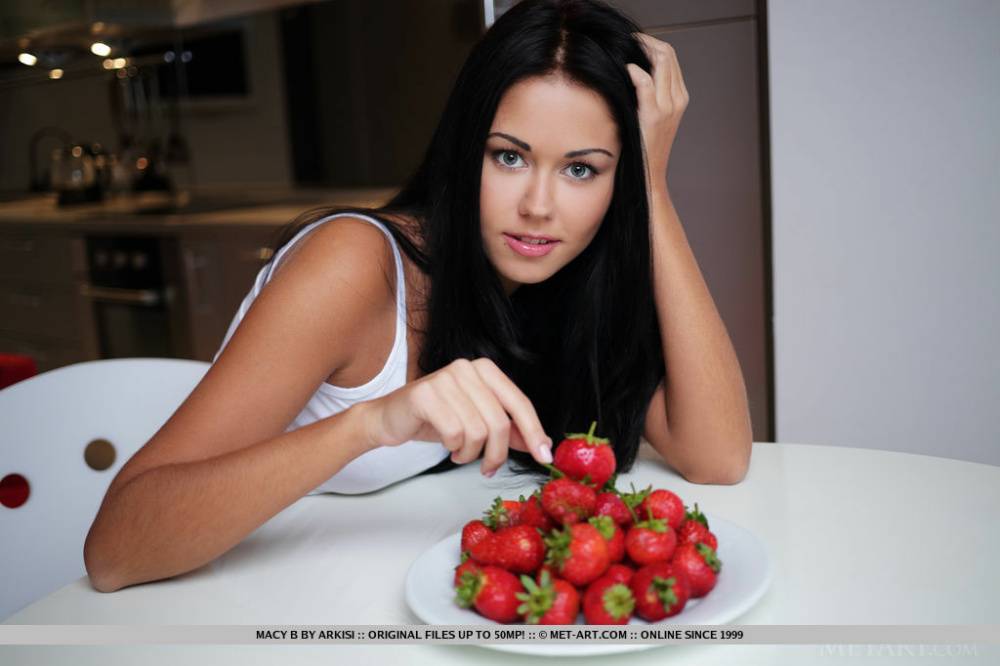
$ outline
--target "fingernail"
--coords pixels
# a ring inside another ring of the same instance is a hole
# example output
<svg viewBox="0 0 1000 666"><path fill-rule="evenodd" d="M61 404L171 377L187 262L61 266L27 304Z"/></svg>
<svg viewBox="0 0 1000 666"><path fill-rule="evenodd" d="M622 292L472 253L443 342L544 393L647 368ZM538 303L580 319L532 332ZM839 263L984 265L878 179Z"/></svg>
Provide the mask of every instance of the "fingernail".
<svg viewBox="0 0 1000 666"><path fill-rule="evenodd" d="M548 464L553 462L553 458L549 444L542 444L539 450L539 455L541 462Z"/></svg>
<svg viewBox="0 0 1000 666"><path fill-rule="evenodd" d="M492 478L496 473L497 471L498 470L494 469L483 473L485 477L490 478Z"/></svg>

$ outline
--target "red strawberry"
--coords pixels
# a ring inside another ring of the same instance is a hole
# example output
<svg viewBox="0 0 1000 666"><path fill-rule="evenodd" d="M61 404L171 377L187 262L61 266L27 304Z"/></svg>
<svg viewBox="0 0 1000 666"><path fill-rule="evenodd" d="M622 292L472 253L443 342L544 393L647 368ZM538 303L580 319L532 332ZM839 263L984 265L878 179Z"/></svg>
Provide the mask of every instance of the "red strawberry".
<svg viewBox="0 0 1000 666"><path fill-rule="evenodd" d="M616 462L614 451L608 439L595 437L596 421L591 424L589 432L584 434L567 434L554 451L553 465L571 479L578 481L586 481L591 487L600 489L615 472Z"/></svg>
<svg viewBox="0 0 1000 666"><path fill-rule="evenodd" d="M630 484L631 492L624 492L616 491L631 512L634 512L642 502L652 491L652 487L651 485L644 489L639 491L635 490L634 484Z"/></svg>
<svg viewBox="0 0 1000 666"><path fill-rule="evenodd" d="M625 536L625 548L631 560L640 565L645 565L660 561L668 561L673 554L676 547L676 536L674 532L663 520L651 519L636 524L629 529Z"/></svg>
<svg viewBox="0 0 1000 666"><path fill-rule="evenodd" d="M633 594L628 586L609 577L603 576L590 584L583 596L583 612L587 624L627 624L632 615L635 605Z"/></svg>
<svg viewBox="0 0 1000 666"><path fill-rule="evenodd" d="M455 568L455 573L453 583L453 587L458 587L461 581L462 574L468 571L469 572L476 573L481 570L481 566L476 562L472 560L465 560Z"/></svg>
<svg viewBox="0 0 1000 666"><path fill-rule="evenodd" d="M501 528L492 536L494 540L495 564L515 573L533 573L542 565L545 554L545 546L542 538L536 528L526 525L518 525L511 527Z"/></svg>
<svg viewBox="0 0 1000 666"><path fill-rule="evenodd" d="M616 564L612 564L604 575L604 577L609 577L617 581L628 585L636 570L626 565L617 563Z"/></svg>
<svg viewBox="0 0 1000 666"><path fill-rule="evenodd" d="M535 528L524 525L517 526L501 528L473 546L468 553L471 559L483 565L494 565L516 573L534 573L544 561L545 548L542 538Z"/></svg>
<svg viewBox="0 0 1000 666"><path fill-rule="evenodd" d="M592 515L596 502L596 493L592 488L567 478L558 478L549 481L543 486L541 498L544 509L555 522L561 525L566 525L584 521Z"/></svg>
<svg viewBox="0 0 1000 666"><path fill-rule="evenodd" d="M651 517L666 520L672 529L677 530L685 518L686 509L680 497L668 490L662 489L657 489L648 494L639 505L636 510L637 515L641 520L649 517L651 512Z"/></svg>
<svg viewBox="0 0 1000 666"><path fill-rule="evenodd" d="M482 521L487 527L494 531L501 528L520 524L519 517L521 506L521 502L514 500L504 500L497 496L490 508L484 512L484 517Z"/></svg>
<svg viewBox="0 0 1000 666"><path fill-rule="evenodd" d="M481 542L492 534L492 530L481 520L472 520L463 527L460 548L463 553L468 553L477 544Z"/></svg>
<svg viewBox="0 0 1000 666"><path fill-rule="evenodd" d="M629 585L635 599L635 613L649 622L655 622L680 613L688 601L690 594L689 584L683 573L676 571L669 562L659 562L642 567L636 572Z"/></svg>
<svg viewBox="0 0 1000 666"><path fill-rule="evenodd" d="M683 521L677 533L678 544L685 543L704 543L709 546L714 550L718 548L717 538L709 529L707 519L699 509L696 502L695 507L693 511L688 511L684 523Z"/></svg>
<svg viewBox="0 0 1000 666"><path fill-rule="evenodd" d="M525 500L521 495L520 508L518 512L518 518L519 524L535 527L546 533L555 527L552 521L543 508L541 500L541 492L537 490Z"/></svg>
<svg viewBox="0 0 1000 666"><path fill-rule="evenodd" d="M717 576L722 564L713 548L703 543L693 544L688 543L679 545L671 560L674 569L685 574L690 584L691 590L691 596L696 598L704 596L713 589L717 581Z"/></svg>
<svg viewBox="0 0 1000 666"><path fill-rule="evenodd" d="M549 625L574 624L578 615L580 602L579 593L574 586L562 579L552 579L548 571L543 571L537 584L530 577L522 575L521 581L526 591L515 596L523 602L517 610L526 623Z"/></svg>
<svg viewBox="0 0 1000 666"><path fill-rule="evenodd" d="M625 552L624 539L624 534L619 526L608 516L596 516L588 519L589 523L595 526L608 543L609 562L613 563L620 562L624 557Z"/></svg>
<svg viewBox="0 0 1000 666"><path fill-rule="evenodd" d="M544 539L547 547L546 563L554 567L559 575L574 585L582 587L604 574L610 564L606 540L594 526L587 523L577 523L552 532Z"/></svg>
<svg viewBox="0 0 1000 666"><path fill-rule="evenodd" d="M628 507L620 495L614 491L606 491L597 494L594 515L598 516L605 515L609 516L619 525L626 527L632 524L633 519Z"/></svg>
<svg viewBox="0 0 1000 666"><path fill-rule="evenodd" d="M496 553L496 541L492 532L487 537L477 542L467 551L463 551L463 557L467 554L470 560L482 565L496 565L498 557Z"/></svg>
<svg viewBox="0 0 1000 666"><path fill-rule="evenodd" d="M486 566L477 572L466 571L462 576L456 594L456 601L463 609L472 607L483 616L496 622L507 623L517 620L519 602L515 595L523 590L523 586L514 574L494 566Z"/></svg>

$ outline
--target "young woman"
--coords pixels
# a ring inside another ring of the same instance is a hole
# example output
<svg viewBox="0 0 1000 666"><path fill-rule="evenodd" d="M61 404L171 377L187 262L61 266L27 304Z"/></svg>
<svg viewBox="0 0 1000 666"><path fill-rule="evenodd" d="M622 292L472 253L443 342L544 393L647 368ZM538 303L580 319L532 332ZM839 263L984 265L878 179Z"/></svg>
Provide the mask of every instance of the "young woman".
<svg viewBox="0 0 1000 666"><path fill-rule="evenodd" d="M669 154L688 96L674 52L606 5L593 0L528 0L512 8L486 33L463 67L422 164L400 193L383 208L315 211L304 218L260 275L236 317L212 367L182 406L114 478L86 541L85 560L94 587L104 591L188 572L219 556L288 505L309 492L367 492L442 465L476 461L487 477L508 461L520 472L550 461L553 441L598 420L599 434L612 438L620 469L630 469L643 433L668 464L694 483L736 483L748 468L751 434L745 390L735 354L687 242L665 184Z"/></svg>

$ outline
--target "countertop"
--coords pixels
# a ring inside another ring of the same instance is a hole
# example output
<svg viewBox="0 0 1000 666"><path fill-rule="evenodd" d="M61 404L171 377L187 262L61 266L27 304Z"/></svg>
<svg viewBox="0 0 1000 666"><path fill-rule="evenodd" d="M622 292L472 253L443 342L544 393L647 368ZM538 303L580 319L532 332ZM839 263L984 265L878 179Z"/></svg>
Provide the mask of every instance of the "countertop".
<svg viewBox="0 0 1000 666"><path fill-rule="evenodd" d="M27 232L107 232L118 231L148 233L227 229L233 227L269 229L282 227L307 210L322 206L346 206L373 207L384 204L399 188L306 189L246 188L241 190L225 189L204 190L190 197L172 201L170 194L154 192L117 197L97 203L58 207L55 194L42 194L0 203L0 231Z"/></svg>
<svg viewBox="0 0 1000 666"><path fill-rule="evenodd" d="M618 478L619 487L651 485L673 489L687 502L745 528L762 541L774 568L769 589L753 608L736 620L737 624L904 625L996 624L1000 618L996 597L1000 533L995 528L1000 510L1000 467L898 452L790 443L755 443L747 478L735 486L694 485L673 474L645 444L634 468ZM315 495L299 499L212 563L182 576L104 594L94 591L85 576L25 608L2 624L214 625L305 624L417 624L422 622L405 600L405 583L411 563L439 540L455 533L496 496L515 497L532 489L532 481L503 472L484 480L473 463L439 475L423 475L364 496ZM19 664L169 664L185 661L242 666L253 663L314 664L380 664L401 659L413 664L533 664L541 660L475 646L418 645L254 646L171 646L161 653L142 646L13 646L0 648L0 658ZM578 658L572 664L767 664L838 663L839 645L684 645L609 656ZM974 646L979 663L997 663L998 646ZM720 541L719 555L732 571L733 561ZM893 657L892 665L916 661Z"/></svg>

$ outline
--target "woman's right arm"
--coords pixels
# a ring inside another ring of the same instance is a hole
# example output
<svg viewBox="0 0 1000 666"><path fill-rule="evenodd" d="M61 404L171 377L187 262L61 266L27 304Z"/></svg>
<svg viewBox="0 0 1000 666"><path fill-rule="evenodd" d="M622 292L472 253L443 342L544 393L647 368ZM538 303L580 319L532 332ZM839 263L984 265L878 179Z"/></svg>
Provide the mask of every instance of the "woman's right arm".
<svg viewBox="0 0 1000 666"><path fill-rule="evenodd" d="M262 291L218 359L185 402L144 447L120 471L108 489L83 548L85 564L94 587L102 592L181 574L204 565L233 547L260 525L370 449L414 440L442 442L459 464L482 458L482 472L490 476L506 460L509 447L531 452L537 461L550 464L552 440L546 435L531 402L492 361L460 359L389 394L288 433L283 432L317 388L336 368L342 367L384 316L395 312L394 291L383 270L393 262L391 250L382 232L367 223L343 217L338 223L325 225L292 250L268 286Z"/></svg>
<svg viewBox="0 0 1000 666"><path fill-rule="evenodd" d="M83 547L85 564L93 586L102 592L181 574L206 564L234 546L263 523L373 446L361 410L353 408L289 433L283 432L322 382L346 362L359 340L388 308L394 309L393 292L385 279L384 266L392 273L392 253L382 231L364 221L343 218L319 227L295 247L255 301L224 350L196 388L158 432L123 466L109 487Z"/></svg>

